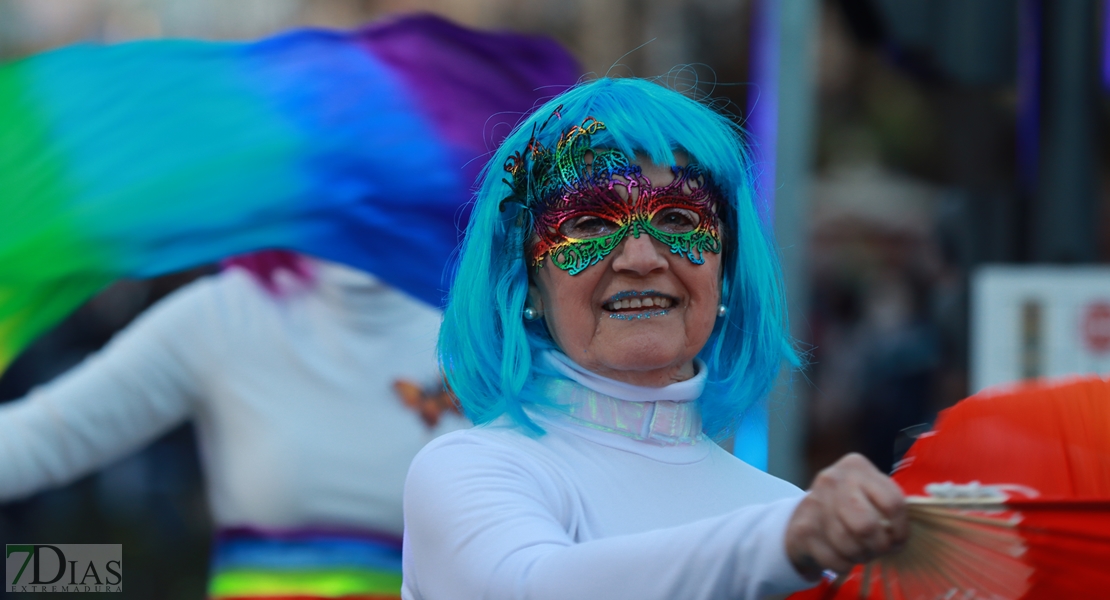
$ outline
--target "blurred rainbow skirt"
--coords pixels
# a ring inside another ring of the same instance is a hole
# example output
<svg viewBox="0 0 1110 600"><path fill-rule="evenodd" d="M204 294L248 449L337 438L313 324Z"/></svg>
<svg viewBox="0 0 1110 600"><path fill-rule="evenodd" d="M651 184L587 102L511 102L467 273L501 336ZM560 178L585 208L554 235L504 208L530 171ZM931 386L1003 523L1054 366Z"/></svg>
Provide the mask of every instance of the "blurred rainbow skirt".
<svg viewBox="0 0 1110 600"><path fill-rule="evenodd" d="M314 530L306 529L274 532L243 528L221 530L217 535L213 551L212 568L208 594L209 600L307 600L330 599L357 600L391 600L400 598L402 576L401 565L401 539L394 536L369 532Z"/></svg>

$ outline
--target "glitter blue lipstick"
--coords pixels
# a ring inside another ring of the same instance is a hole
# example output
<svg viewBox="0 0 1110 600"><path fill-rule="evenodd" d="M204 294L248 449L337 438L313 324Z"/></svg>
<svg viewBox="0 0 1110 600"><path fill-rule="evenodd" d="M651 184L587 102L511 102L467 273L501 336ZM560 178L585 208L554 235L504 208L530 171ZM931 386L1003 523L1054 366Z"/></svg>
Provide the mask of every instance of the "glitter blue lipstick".
<svg viewBox="0 0 1110 600"><path fill-rule="evenodd" d="M661 293L655 290L635 291L627 290L629 291L623 291L616 294L607 300L606 304L619 301L628 298L634 297L657 296L662 296L670 298L670 296Z"/></svg>
<svg viewBox="0 0 1110 600"><path fill-rule="evenodd" d="M649 312L640 312L633 314L610 313L609 318L621 320L635 320L648 319L655 317L666 315L669 311L669 309L660 309L660 310Z"/></svg>

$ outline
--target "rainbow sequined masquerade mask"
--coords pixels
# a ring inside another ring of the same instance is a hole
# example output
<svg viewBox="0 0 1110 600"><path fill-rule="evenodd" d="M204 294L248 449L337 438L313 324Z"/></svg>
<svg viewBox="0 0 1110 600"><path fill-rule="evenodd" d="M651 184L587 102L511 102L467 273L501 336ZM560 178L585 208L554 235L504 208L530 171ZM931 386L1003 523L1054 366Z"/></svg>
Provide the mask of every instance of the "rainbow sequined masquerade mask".
<svg viewBox="0 0 1110 600"><path fill-rule="evenodd" d="M707 174L696 164L671 168L675 180L665 186L654 187L642 170L618 150L590 147L591 135L606 127L591 117L561 135L553 152L537 142L534 135L523 153L518 152L508 159L505 168L513 177L506 181L514 192L504 201L521 203L532 217L532 240L530 251L533 266L540 267L546 255L554 265L574 275L603 259L629 234L638 238L643 232L667 245L672 253L683 254L694 264L703 264L705 252L721 253L720 221L717 212L723 201Z"/></svg>

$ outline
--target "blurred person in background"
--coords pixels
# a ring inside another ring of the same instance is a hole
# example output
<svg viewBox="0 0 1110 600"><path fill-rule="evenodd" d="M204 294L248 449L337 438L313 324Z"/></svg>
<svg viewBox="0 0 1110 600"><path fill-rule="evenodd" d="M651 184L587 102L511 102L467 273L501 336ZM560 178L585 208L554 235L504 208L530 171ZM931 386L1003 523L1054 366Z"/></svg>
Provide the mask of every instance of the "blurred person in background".
<svg viewBox="0 0 1110 600"><path fill-rule="evenodd" d="M438 386L434 347L441 313L358 270L285 252L266 252L230 260L224 272L191 283L149 309L102 350L66 374L17 401L0 406L0 498L9 500L68 482L140 448L188 419L196 425L210 509L218 527L210 591L213 597L252 595L260 591L306 594L341 588L346 593L389 593L402 530L400 490L411 458L433 436L465 425L461 418L450 414L430 428L399 400L392 388L397 379ZM321 556L335 562L319 564Z"/></svg>
<svg viewBox="0 0 1110 600"><path fill-rule="evenodd" d="M466 425L442 400L440 376L434 354L441 311L368 273L292 252L265 251L231 259L223 272L193 282L157 304L100 351L54 381L0 407L0 499L11 500L72 481L141 448L187 420L195 425L209 508L218 531L211 561L209 597L395 598L400 590L401 491L411 457L432 437ZM572 84L579 73L573 59L555 44L539 38L470 32L432 17L418 17L381 26L401 29L401 41L390 56L399 61L421 61L411 30L446 36L442 44L492 60L489 72L470 75L489 78L500 59L487 51L491 45L514 53L516 73L506 67L508 83L487 85L482 119L454 124L472 138L485 134L491 118L515 118L538 100ZM362 139L366 145L389 145L393 132L383 127L380 139ZM263 231L274 224L246 222L241 228ZM439 108L450 117L453 100L445 98ZM422 177L421 173L392 173L393 177ZM438 271L443 265L430 264L413 267ZM403 207L410 199L396 196L393 203ZM335 238L337 248L349 241Z"/></svg>

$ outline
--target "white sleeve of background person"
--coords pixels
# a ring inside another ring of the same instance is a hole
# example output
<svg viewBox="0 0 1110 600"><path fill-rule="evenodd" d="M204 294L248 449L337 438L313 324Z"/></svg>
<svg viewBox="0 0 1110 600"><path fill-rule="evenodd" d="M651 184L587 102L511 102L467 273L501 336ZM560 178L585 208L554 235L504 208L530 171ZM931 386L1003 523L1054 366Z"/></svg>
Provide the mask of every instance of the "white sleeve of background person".
<svg viewBox="0 0 1110 600"><path fill-rule="evenodd" d="M0 405L0 500L11 500L69 482L138 449L188 418L201 381L192 362L206 356L205 328L198 323L211 283L204 279L181 290L154 306L118 335L107 346L55 380L31 391L26 397Z"/></svg>
<svg viewBox="0 0 1110 600"><path fill-rule="evenodd" d="M446 445L443 438L425 448L413 463L405 488L405 600L445 600L459 598L514 600L665 600L752 599L796 591L812 585L799 576L786 557L784 539L786 526L801 497L795 496L769 503L748 506L682 525L578 542L569 533L583 513L581 504L590 500L568 494L563 475L546 469L526 456L518 458L507 448L468 443L459 437ZM629 514L650 511L648 498L624 498Z"/></svg>

